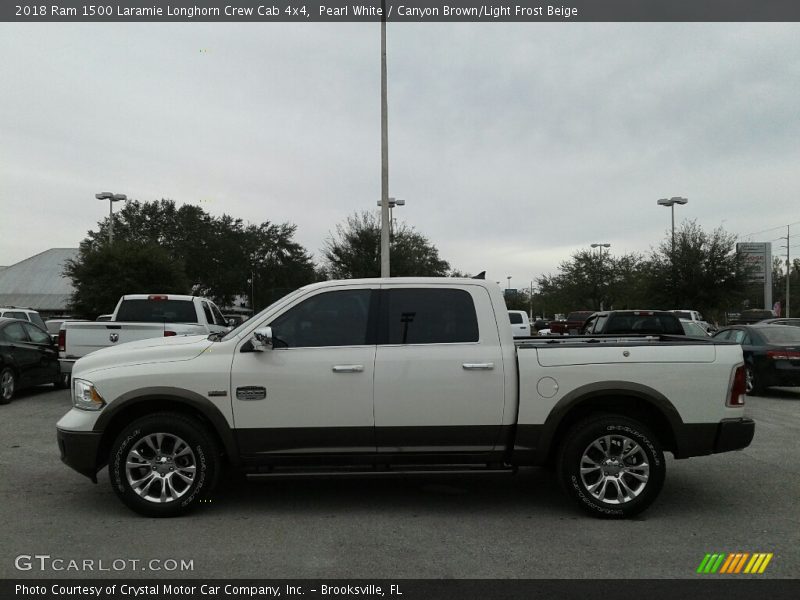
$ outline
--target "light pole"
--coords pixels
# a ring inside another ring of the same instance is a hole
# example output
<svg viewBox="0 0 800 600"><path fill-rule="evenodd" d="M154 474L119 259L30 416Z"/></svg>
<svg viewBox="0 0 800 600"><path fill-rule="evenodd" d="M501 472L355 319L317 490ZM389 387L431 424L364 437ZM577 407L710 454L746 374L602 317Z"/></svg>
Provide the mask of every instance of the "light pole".
<svg viewBox="0 0 800 600"><path fill-rule="evenodd" d="M111 192L103 192L95 194L96 199L101 200L109 199L109 247L113 242L113 202L122 201L126 200L127 198L125 194L115 194Z"/></svg>
<svg viewBox="0 0 800 600"><path fill-rule="evenodd" d="M590 248L598 248L599 258L600 264L599 262L601 273L602 277L602 263L603 259L602 248L608 248L612 247L610 243L592 243ZM601 296L600 303L600 311L604 310L604 302Z"/></svg>
<svg viewBox="0 0 800 600"><path fill-rule="evenodd" d="M508 280L507 286L507 290L510 290L511 288L511 282L512 276L507 276L507 282Z"/></svg>
<svg viewBox="0 0 800 600"><path fill-rule="evenodd" d="M677 308L678 301L677 284L675 257L675 231L674 208L675 204L684 205L688 203L688 199L681 197L673 197L669 199L664 198L657 201L657 204L666 207L670 207L671 211L671 256L673 280L674 302Z"/></svg>
<svg viewBox="0 0 800 600"><path fill-rule="evenodd" d="M688 199L681 197L673 197L669 199L664 198L657 201L657 204L663 206L671 208L671 220L672 242L672 251L673 263L674 261L675 239L675 231L674 208L675 204L684 205L688 203Z"/></svg>
<svg viewBox="0 0 800 600"><path fill-rule="evenodd" d="M385 0L381 4L381 127L381 253L381 277L390 277L390 260L389 201L388 191L389 185L388 160L388 113L387 86L386 37L386 11Z"/></svg>
<svg viewBox="0 0 800 600"><path fill-rule="evenodd" d="M389 228L390 234L394 232L392 231L393 217L393 209L398 206L405 206L405 199L397 199L393 197L388 197L389 215ZM382 207L383 203L379 200L376 204L380 207Z"/></svg>

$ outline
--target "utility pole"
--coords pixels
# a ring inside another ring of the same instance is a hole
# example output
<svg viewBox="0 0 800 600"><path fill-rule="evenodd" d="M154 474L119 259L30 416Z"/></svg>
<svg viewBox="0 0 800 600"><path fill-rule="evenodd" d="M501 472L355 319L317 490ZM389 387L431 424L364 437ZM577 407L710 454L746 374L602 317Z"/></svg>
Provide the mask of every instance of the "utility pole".
<svg viewBox="0 0 800 600"><path fill-rule="evenodd" d="M787 230L786 243L787 241L786 256L787 271L786 278L786 309L785 314L788 319L790 316L790 279L791 273L790 250L790 225L787 225Z"/></svg>
<svg viewBox="0 0 800 600"><path fill-rule="evenodd" d="M532 322L533 320L533 281L531 281L530 284L529 306L529 317Z"/></svg>
<svg viewBox="0 0 800 600"><path fill-rule="evenodd" d="M390 221L388 163L388 125L387 76L386 49L386 9L385 0L381 1L382 10L381 23L381 277L390 277L390 234L389 229Z"/></svg>

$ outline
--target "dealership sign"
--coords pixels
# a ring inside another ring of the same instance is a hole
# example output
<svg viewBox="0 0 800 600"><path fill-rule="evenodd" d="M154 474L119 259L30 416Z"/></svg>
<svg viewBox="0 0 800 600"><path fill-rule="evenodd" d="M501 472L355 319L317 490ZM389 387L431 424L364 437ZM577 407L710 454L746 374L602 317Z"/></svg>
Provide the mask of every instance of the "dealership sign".
<svg viewBox="0 0 800 600"><path fill-rule="evenodd" d="M750 281L760 283L765 283L771 274L771 242L763 242L761 243L737 243L736 248L738 253L743 257L745 264L751 268Z"/></svg>

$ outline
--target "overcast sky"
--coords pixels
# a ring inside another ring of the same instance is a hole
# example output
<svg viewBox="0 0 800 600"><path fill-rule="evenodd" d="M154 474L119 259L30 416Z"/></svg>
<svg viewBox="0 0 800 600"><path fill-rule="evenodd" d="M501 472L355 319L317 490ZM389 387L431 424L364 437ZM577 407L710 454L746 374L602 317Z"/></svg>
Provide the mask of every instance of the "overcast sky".
<svg viewBox="0 0 800 600"><path fill-rule="evenodd" d="M658 197L688 196L688 205L676 208L676 221L691 217L707 230L721 226L741 236L800 221L800 24L498 24L395 24L388 25L390 194L408 202L394 213L427 235L453 267L473 273L486 269L490 278L521 287L593 241L610 243L612 254L648 250L669 232L669 210L655 205ZM292 222L298 226L297 240L317 257L327 235L354 210L376 210L380 192L380 115L379 24L365 24L2 24L0 35L0 265L9 265L51 247L75 247L109 210L93 194L108 190L143 201L166 198L252 221ZM785 227L749 237L749 241L770 241L785 233ZM791 242L800 253L800 227Z"/></svg>

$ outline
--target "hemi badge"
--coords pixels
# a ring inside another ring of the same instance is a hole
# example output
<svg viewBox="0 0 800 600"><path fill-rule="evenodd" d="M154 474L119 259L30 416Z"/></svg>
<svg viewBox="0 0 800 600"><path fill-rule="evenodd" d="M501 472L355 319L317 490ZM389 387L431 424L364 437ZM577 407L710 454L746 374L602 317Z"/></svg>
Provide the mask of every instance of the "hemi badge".
<svg viewBox="0 0 800 600"><path fill-rule="evenodd" d="M227 396L227 391L221 390L213 390L208 392L208 396L211 397L223 397Z"/></svg>

